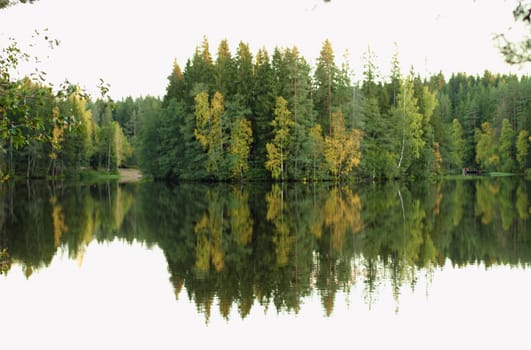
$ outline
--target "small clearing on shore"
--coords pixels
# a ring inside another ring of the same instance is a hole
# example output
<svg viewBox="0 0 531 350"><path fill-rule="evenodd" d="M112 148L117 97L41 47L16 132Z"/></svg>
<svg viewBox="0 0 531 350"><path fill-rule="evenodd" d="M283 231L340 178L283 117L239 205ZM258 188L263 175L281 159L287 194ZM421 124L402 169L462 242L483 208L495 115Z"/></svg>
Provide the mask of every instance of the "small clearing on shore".
<svg viewBox="0 0 531 350"><path fill-rule="evenodd" d="M138 169L126 168L119 168L118 171L119 171L120 179L119 181L122 183L138 182L142 178L142 174Z"/></svg>

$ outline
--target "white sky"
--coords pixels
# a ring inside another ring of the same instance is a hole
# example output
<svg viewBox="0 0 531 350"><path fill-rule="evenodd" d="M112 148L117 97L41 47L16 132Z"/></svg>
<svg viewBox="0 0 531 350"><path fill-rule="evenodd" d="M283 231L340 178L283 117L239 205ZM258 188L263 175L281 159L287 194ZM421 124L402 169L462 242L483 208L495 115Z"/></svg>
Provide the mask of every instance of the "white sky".
<svg viewBox="0 0 531 350"><path fill-rule="evenodd" d="M512 12L515 3L511 0L407 0L403 1L389 0L332 0L329 4L319 0L198 0L176 1L154 0L40 0L32 5L19 5L0 11L0 44L4 47L8 37L15 37L20 43L29 40L34 30L48 28L51 36L61 41L59 48L36 52L42 58L50 57L41 64L51 82L58 83L67 78L93 92L101 77L111 85L111 96L118 99L130 95L163 95L174 58L183 67L205 35L209 38L211 54L215 55L220 40L227 38L234 55L239 40L247 42L254 53L263 46L271 52L275 46L283 47L296 45L309 62L313 65L326 38L331 39L339 65L345 50L350 52L350 64L359 80L363 64L361 58L368 45L376 52L382 75L387 75L395 41L398 46L403 73L407 73L412 65L421 74L443 72L447 78L454 72L465 72L469 74L482 74L485 69L501 73L530 74L531 66L518 67L506 65L493 44L492 34L506 30L513 23Z"/></svg>

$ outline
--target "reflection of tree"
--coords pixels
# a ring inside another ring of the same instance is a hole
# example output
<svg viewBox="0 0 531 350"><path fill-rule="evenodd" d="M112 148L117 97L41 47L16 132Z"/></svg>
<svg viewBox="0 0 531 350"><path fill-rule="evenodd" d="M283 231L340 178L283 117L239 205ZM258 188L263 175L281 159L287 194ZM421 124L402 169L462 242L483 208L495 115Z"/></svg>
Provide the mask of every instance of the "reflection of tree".
<svg viewBox="0 0 531 350"><path fill-rule="evenodd" d="M481 216L481 222L484 224L488 224L495 219L496 211L495 213L496 203L496 196L499 191L498 185L490 182L484 181L477 181L476 184L476 215Z"/></svg>
<svg viewBox="0 0 531 350"><path fill-rule="evenodd" d="M224 201L221 201L217 193L209 191L207 193L207 199L209 203L207 212L205 212L200 220L196 225L194 229L197 236L196 255L196 268L200 271L208 271L210 266L210 261L218 272L223 269L225 252L223 246L224 216Z"/></svg>
<svg viewBox="0 0 531 350"><path fill-rule="evenodd" d="M64 214L62 210L62 206L57 203L57 199L54 195L50 199L50 203L52 206L53 231L54 233L54 243L55 247L59 246L62 234L67 232L68 229L64 222Z"/></svg>
<svg viewBox="0 0 531 350"><path fill-rule="evenodd" d="M527 220L529 216L530 210L527 191L526 191L524 182L521 182L517 189L516 194L516 207L518 212L519 218L523 220Z"/></svg>
<svg viewBox="0 0 531 350"><path fill-rule="evenodd" d="M335 187L330 192L328 198L325 202L323 210L325 217L325 225L329 228L331 236L331 242L332 248L340 252L343 251L343 247L345 239L345 233L350 232L355 233L360 232L363 226L360 215L361 213L361 202L359 196L356 194L352 194L351 190L347 188L342 189Z"/></svg>
<svg viewBox="0 0 531 350"><path fill-rule="evenodd" d="M253 221L251 211L248 202L248 192L243 189L234 188L230 203L229 212L231 231L234 240L239 246L244 246L251 242L253 231Z"/></svg>
<svg viewBox="0 0 531 350"><path fill-rule="evenodd" d="M7 242L0 244L0 250L5 249L13 260L21 264L27 276L31 275L33 271L49 264L57 250L67 245L70 256L82 258L82 251L97 235L97 239L112 239L120 234L119 229L127 214L133 199L132 194L127 191L122 191L117 184L104 184L92 187L79 185L75 186L52 182L48 184L29 183L25 186L14 184L15 189L13 194L17 199L12 205L8 204L9 210L2 210L2 215L5 225L0 235ZM7 199L0 202L4 205L11 202Z"/></svg>
<svg viewBox="0 0 531 350"><path fill-rule="evenodd" d="M287 210L284 198L284 191L279 184L274 184L270 193L266 194L267 210L267 220L272 222L274 226L274 232L273 241L275 245L276 257L276 262L278 266L283 266L287 265L294 238L291 234L288 224L290 221L289 216L285 214Z"/></svg>
<svg viewBox="0 0 531 350"><path fill-rule="evenodd" d="M373 185L355 190L345 187L329 187L325 184L285 184L247 186L184 184L172 187L162 184L122 185L108 183L86 186L57 183L17 184L0 189L0 267L5 273L14 264L21 264L28 277L33 271L48 265L57 251L66 247L71 258L82 258L85 247L94 240L104 241L118 238L130 242L134 240L150 245L157 244L165 254L176 298L180 298L184 290L207 320L215 306L221 315L228 318L232 309L236 307L241 317L246 317L255 303L267 310L272 305L277 311L298 312L305 298L315 292L321 297L325 315L333 312L336 295L340 291L347 293L355 283L363 283L367 303L373 304L383 285L390 284L398 307L401 290L405 285L413 288L420 273L431 273L448 260L459 267L471 263L526 265L531 261L531 236L527 224L530 200L526 182L512 179L485 179L478 181L450 181L436 184L418 183L413 187L397 184Z"/></svg>

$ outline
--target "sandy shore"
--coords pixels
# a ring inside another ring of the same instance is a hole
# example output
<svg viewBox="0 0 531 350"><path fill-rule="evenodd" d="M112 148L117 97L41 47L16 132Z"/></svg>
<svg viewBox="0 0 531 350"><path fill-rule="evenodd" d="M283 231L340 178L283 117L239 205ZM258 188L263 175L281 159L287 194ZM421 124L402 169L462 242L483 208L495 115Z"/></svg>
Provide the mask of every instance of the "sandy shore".
<svg viewBox="0 0 531 350"><path fill-rule="evenodd" d="M119 181L123 183L138 182L142 177L142 173L137 169L129 169L121 168L119 169L120 179Z"/></svg>

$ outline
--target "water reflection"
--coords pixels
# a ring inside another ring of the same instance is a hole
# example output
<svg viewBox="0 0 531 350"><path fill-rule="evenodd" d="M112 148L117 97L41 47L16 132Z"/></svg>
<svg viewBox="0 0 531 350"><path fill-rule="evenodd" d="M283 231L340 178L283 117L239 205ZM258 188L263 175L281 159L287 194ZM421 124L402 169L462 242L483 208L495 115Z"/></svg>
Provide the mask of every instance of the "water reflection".
<svg viewBox="0 0 531 350"><path fill-rule="evenodd" d="M373 185L357 188L337 187L325 184L221 185L182 185L170 187L163 184L116 184L82 185L50 183L5 184L1 189L0 214L0 272L7 275L14 263L21 265L27 278L36 270L47 267L57 251L65 251L81 265L86 247L93 241L104 242L119 239L129 242L136 241L160 247L165 255L176 298L186 294L208 321L214 305L219 306L220 315L228 318L234 307L244 319L256 303L267 309L272 306L278 311L298 313L305 298L316 292L327 316L333 312L337 294L348 293L353 286L361 284L365 301L372 306L382 283L390 283L398 306L402 288L414 288L419 274L432 273L449 261L456 266L504 264L527 267L531 261L531 233L527 225L530 212L528 182L502 178L478 181L451 181L432 184L420 183L410 187L397 184Z"/></svg>

